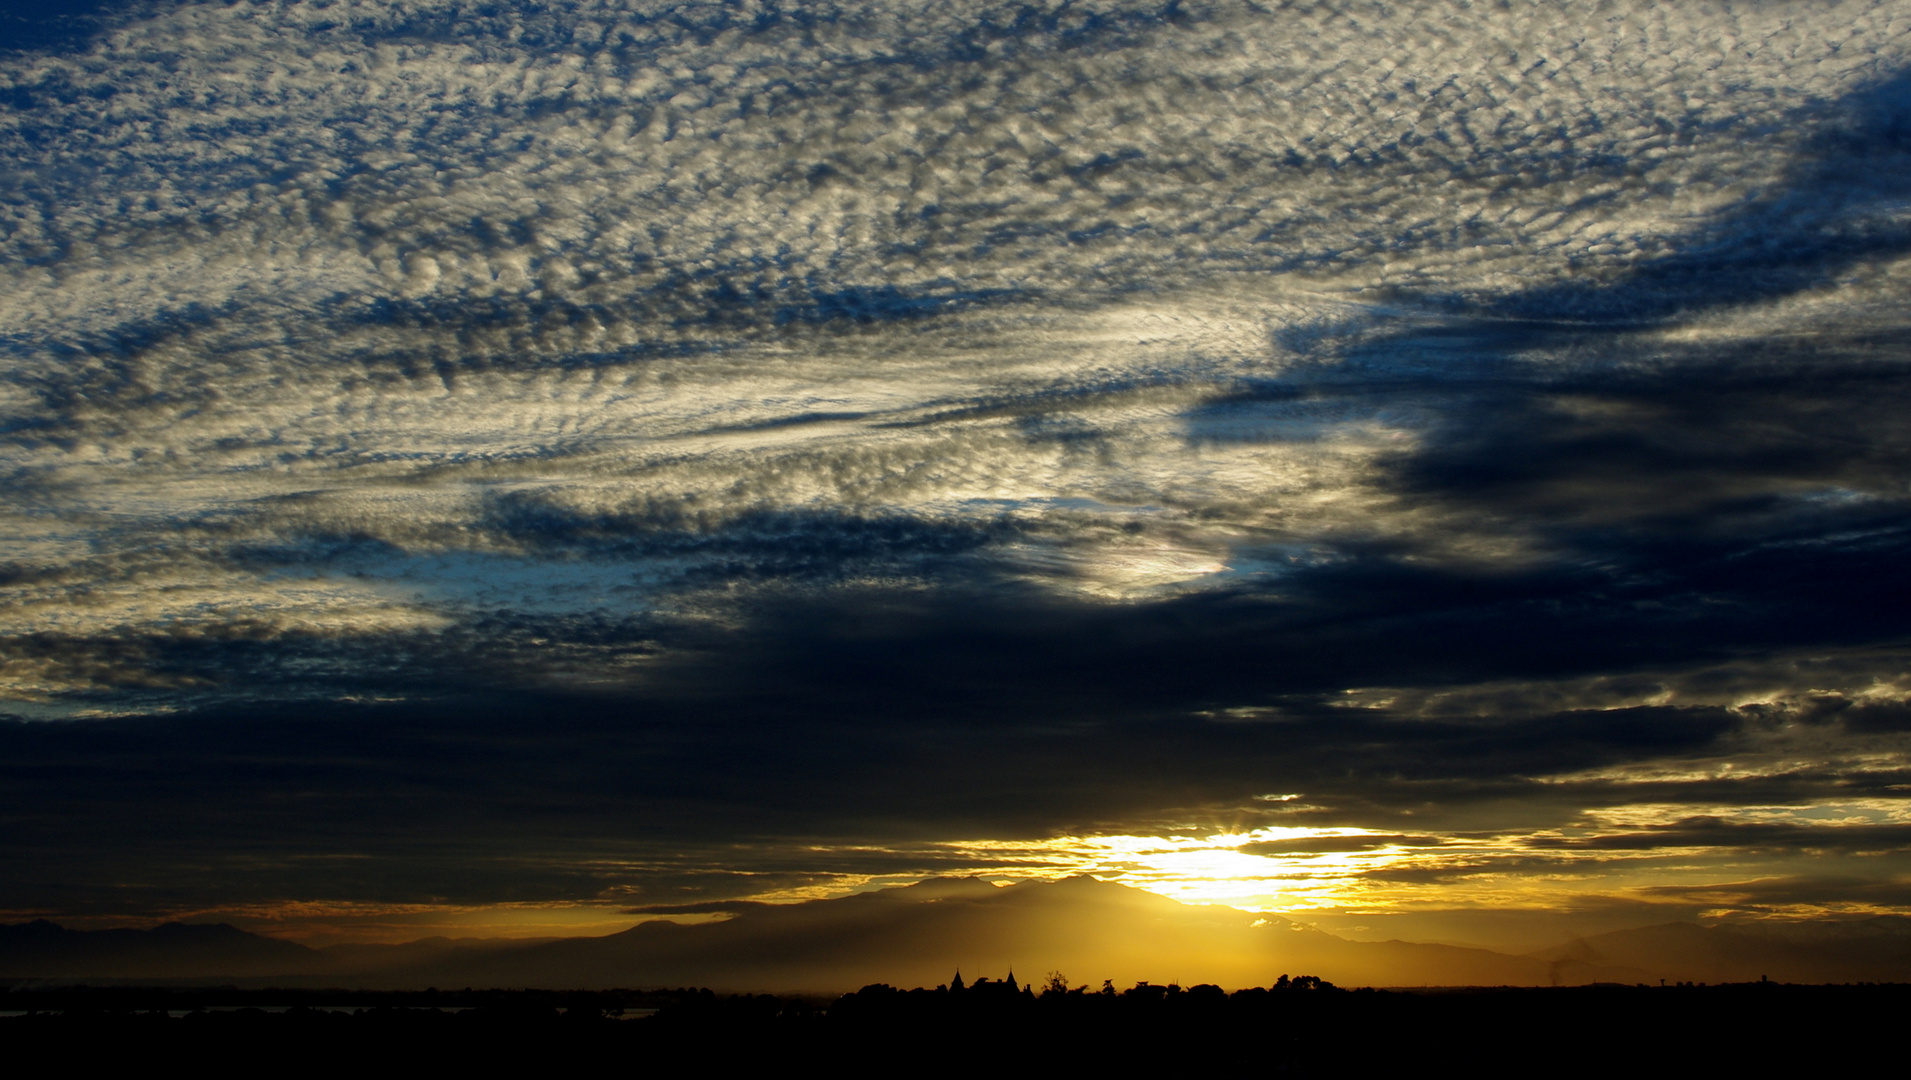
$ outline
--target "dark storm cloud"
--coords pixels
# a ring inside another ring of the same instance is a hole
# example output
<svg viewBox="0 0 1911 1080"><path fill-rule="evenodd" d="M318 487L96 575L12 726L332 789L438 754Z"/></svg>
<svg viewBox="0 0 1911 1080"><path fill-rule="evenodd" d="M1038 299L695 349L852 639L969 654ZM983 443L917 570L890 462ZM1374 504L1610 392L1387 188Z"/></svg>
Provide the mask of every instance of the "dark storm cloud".
<svg viewBox="0 0 1911 1080"><path fill-rule="evenodd" d="M1635 267L1619 281L1595 289L1563 285L1522 292L1485 305L1489 313L1537 319L1662 320L1717 306L1745 307L1833 283L1856 263L1898 257L1911 248L1911 230L1894 208L1911 188L1904 166L1911 163L1911 76L1893 72L1843 97L1777 184L1716 215L1714 222L1679 243L1675 250Z"/></svg>
<svg viewBox="0 0 1911 1080"><path fill-rule="evenodd" d="M1542 838L1530 842L1533 847L1607 851L1650 850L1665 848L1730 848L1764 852L1777 851L1835 852L1841 854L1873 854L1904 851L1911 843L1911 828L1904 825L1846 825L1834 828L1774 822L1736 822L1708 816L1698 816L1633 832L1581 837Z"/></svg>
<svg viewBox="0 0 1911 1080"><path fill-rule="evenodd" d="M78 896L115 884L171 902L208 902L206 868L219 889L270 895L346 894L401 900L428 894L471 902L568 896L640 887L650 894L748 892L815 874L802 843L855 837L894 845L952 835L1040 836L1061 824L1085 827L1151 818L1167 807L1207 807L1225 819L1263 789L1307 791L1307 803L1282 820L1382 827L1407 820L1459 824L1509 802L1528 823L1640 798L1641 790L1592 781L1559 787L1525 777L1653 760L1669 753L1704 750L1739 722L1723 709L1642 709L1484 721L1407 719L1301 701L1249 721L1188 717L1193 682L1227 673L1239 656L1165 655L1135 621L1053 617L1006 636L1001 615L958 626L953 612L931 613L936 633L898 634L895 614L809 609L810 650L774 665L729 635L711 639L708 665L612 695L513 693L508 684L554 664L518 669L476 652L461 663L439 648L383 646L394 686L417 692L435 669L439 703L293 710L267 706L225 714L8 726L5 789L16 880L60 880ZM1660 799L1784 801L1854 793L1840 775L1797 775L1741 782L1665 783L1645 793ZM916 851L831 854L832 873L962 870L964 857ZM1774 838L1752 830L1736 841L1765 848ZM756 877L722 873L725 862L744 862ZM1060 655L1050 642L1100 641ZM1195 625L1212 621L1213 608L1181 614Z"/></svg>

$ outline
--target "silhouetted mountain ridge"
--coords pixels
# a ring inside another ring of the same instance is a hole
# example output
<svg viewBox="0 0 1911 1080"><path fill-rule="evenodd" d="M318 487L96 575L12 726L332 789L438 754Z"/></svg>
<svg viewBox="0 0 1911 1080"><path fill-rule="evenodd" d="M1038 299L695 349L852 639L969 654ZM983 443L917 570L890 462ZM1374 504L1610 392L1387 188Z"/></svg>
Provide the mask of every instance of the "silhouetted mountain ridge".
<svg viewBox="0 0 1911 1080"><path fill-rule="evenodd" d="M0 929L0 974L34 979L274 979L278 984L405 988L460 986L575 988L707 986L722 990L833 993L868 985L936 986L960 970L970 977L1018 972L1024 980L1060 970L1081 983L1266 986L1283 974L1316 974L1344 986L1492 986L1674 981L1911 981L1911 921L1713 928L1680 922L1592 936L1533 955L1519 956L1455 944L1350 941L1283 918L1218 906L1187 905L1152 893L1087 877L1000 886L975 878L933 878L912 885L792 904L712 903L658 906L635 916L695 912L729 917L691 924L653 916L619 933L596 937L534 940L429 938L400 945L345 945L316 950L219 925L169 924L149 930L73 931L42 920Z"/></svg>
<svg viewBox="0 0 1911 1080"><path fill-rule="evenodd" d="M147 929L121 928L92 931L71 930L43 918L23 924L0 926L0 974L31 977L74 978L101 975L129 978L177 978L195 974L268 975L316 970L325 964L319 952L301 945L253 934L225 923L199 924L169 922Z"/></svg>
<svg viewBox="0 0 1911 1080"><path fill-rule="evenodd" d="M1691 923L1671 923L1593 935L1538 954L1541 959L1640 970L1648 978L1670 981L1745 982L1766 978L1787 983L1894 982L1911 980L1911 920L1889 919L1855 921L1704 926Z"/></svg>

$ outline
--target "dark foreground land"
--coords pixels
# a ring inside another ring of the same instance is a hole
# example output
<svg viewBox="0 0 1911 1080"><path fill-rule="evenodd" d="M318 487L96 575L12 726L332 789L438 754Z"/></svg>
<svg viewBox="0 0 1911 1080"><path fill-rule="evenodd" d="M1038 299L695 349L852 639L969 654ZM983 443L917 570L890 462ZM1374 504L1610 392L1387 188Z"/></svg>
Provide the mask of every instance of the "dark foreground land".
<svg viewBox="0 0 1911 1080"><path fill-rule="evenodd" d="M1766 983L1664 987L1481 988L1409 991L1343 990L1312 980L1284 980L1280 986L1227 993L1210 986L1035 993L1003 983L983 983L959 992L870 987L832 1002L687 990L576 993L490 990L384 992L107 988L16 988L0 996L0 1044L13 1053L55 1054L65 1069L175 1061L203 1073L335 1074L339 1069L532 1070L545 1075L570 1070L756 1072L799 1066L873 1068L939 1075L1032 1067L1189 1071L1215 1069L1277 1075L1373 1075L1461 1069L1479 1075L1599 1075L1680 1072L1771 1074L1781 1069L1859 1067L1890 1050L1911 998L1911 985L1796 986Z"/></svg>

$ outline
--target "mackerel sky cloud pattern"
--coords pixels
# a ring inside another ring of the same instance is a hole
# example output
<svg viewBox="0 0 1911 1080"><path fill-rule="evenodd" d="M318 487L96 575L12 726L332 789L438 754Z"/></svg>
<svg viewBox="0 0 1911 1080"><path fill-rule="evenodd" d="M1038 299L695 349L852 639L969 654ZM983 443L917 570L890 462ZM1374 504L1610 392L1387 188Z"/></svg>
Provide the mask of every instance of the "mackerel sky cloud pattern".
<svg viewBox="0 0 1911 1080"><path fill-rule="evenodd" d="M1910 866L1907 301L1911 280L1911 7L1891 1L1799 4L511 3L110 4L0 54L0 693L5 699L0 908L18 912L151 914L337 904L626 903L815 895L935 872L1102 873L1169 892L1288 911L1429 914L1477 905L1756 917L1901 910ZM1227 864L1184 873L1195 848Z"/></svg>

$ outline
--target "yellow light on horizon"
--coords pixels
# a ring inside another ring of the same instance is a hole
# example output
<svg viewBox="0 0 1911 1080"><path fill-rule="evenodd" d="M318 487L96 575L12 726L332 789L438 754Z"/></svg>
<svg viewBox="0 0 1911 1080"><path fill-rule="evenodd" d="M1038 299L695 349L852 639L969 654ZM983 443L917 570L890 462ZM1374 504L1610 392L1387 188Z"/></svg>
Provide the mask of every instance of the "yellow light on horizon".
<svg viewBox="0 0 1911 1080"><path fill-rule="evenodd" d="M968 841L943 846L998 865L1025 865L1028 879L1050 879L1085 874L1187 903L1222 904L1256 912L1303 910L1339 905L1351 899L1363 874L1413 857L1411 849L1392 843L1354 851L1308 851L1306 840L1327 841L1385 835L1374 830L1351 827L1268 826L1251 830L1200 835L1154 835L1122 834L1060 837L1029 841ZM1271 853L1245 851L1250 845L1282 842L1293 845L1293 852Z"/></svg>

